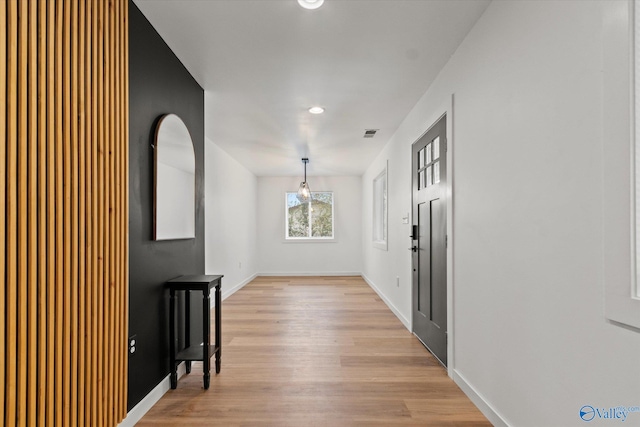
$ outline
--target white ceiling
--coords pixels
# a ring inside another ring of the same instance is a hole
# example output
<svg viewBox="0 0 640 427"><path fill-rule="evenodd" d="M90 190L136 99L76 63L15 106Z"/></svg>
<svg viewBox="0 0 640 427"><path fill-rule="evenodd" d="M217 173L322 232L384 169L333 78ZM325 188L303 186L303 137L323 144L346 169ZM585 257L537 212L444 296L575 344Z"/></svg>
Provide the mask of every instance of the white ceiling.
<svg viewBox="0 0 640 427"><path fill-rule="evenodd" d="M302 157L309 157L308 175L361 175L391 137L486 8L491 0L327 0L317 11L300 8L295 0L135 0L136 4L205 91L206 136L258 176L302 175ZM307 113L308 108L316 105L324 107L326 113L316 116ZM364 129L380 129L373 139L363 139Z"/></svg>

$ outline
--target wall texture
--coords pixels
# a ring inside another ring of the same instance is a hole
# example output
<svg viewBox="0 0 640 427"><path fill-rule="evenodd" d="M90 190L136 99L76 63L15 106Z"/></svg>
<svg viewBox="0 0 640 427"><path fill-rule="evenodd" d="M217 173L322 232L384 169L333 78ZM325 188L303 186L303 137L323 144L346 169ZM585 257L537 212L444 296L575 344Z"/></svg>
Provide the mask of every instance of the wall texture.
<svg viewBox="0 0 640 427"><path fill-rule="evenodd" d="M133 3L130 2L130 241L130 280L129 335L137 335L137 352L129 357L129 393L128 408L130 409L169 374L168 335L168 294L163 286L166 280L185 274L204 274L204 92ZM193 140L196 158L196 239L160 241L152 241L153 213L154 154L152 146L155 127L160 115L174 112L185 122ZM199 298L191 298L196 317L201 310ZM192 324L201 325L194 316ZM193 327L194 338L200 331Z"/></svg>
<svg viewBox="0 0 640 427"><path fill-rule="evenodd" d="M361 211L361 181L359 177L325 177L309 176L308 180L312 191L334 191L334 217L336 242L318 243L285 242L285 192L297 190L302 177L258 177L258 238L259 274L266 274L306 275L339 274L361 274Z"/></svg>
<svg viewBox="0 0 640 427"><path fill-rule="evenodd" d="M128 169L127 2L123 0L108 2L51 0L46 2L26 1L0 1L0 200L0 298L0 425L13 426L40 425L91 425L114 426L126 415L127 329L127 177Z"/></svg>
<svg viewBox="0 0 640 427"><path fill-rule="evenodd" d="M493 422L519 426L577 426L585 424L578 414L583 404L605 409L614 406L637 406L640 394L639 333L609 323L603 313L603 212L602 155L608 143L602 124L603 8L607 2L553 1L522 1L514 2L493 2L403 124L385 151L363 177L365 185L376 174L382 161L389 157L390 189L398 185L397 198L390 197L390 206L400 205L399 212L390 211L390 224L398 223L397 213L410 212L410 146L436 119L442 106L454 93L452 149L454 166L453 183L454 353L451 360L457 380L471 387L496 416ZM409 272L410 256L405 245L391 246L387 255L364 249L363 271L406 317L410 318L410 281L401 279L401 290L393 287L386 269L397 267L400 272ZM398 241L407 241L404 227L390 227L390 233L402 233ZM370 235L370 214L365 215L364 235ZM631 414L626 422L640 423L640 414ZM363 198L363 206L369 206L369 194Z"/></svg>

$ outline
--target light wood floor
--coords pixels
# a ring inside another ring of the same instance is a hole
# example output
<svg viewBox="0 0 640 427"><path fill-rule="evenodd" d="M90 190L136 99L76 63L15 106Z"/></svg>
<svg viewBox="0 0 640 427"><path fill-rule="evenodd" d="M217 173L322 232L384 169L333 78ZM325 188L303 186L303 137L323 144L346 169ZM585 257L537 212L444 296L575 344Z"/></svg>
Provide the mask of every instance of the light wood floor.
<svg viewBox="0 0 640 427"><path fill-rule="evenodd" d="M210 390L203 389L201 364L194 363L191 374L182 377L176 390L170 390L147 414L137 426L460 426L487 426L491 425L448 376L445 371L415 337L411 335L370 287L360 277L259 277L223 302L223 334L222 367L219 375L212 374Z"/></svg>

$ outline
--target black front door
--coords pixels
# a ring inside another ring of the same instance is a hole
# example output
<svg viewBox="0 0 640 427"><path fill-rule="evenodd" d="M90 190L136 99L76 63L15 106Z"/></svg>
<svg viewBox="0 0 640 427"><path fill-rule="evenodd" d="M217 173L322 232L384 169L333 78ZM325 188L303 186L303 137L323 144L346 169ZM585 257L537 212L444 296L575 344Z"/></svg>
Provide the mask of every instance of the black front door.
<svg viewBox="0 0 640 427"><path fill-rule="evenodd" d="M413 332L440 361L443 365L447 365L447 276L446 271L447 259L446 208L447 204L446 181L446 116L443 116L430 130L413 145L412 154L413 234L412 239L413 293L412 304Z"/></svg>

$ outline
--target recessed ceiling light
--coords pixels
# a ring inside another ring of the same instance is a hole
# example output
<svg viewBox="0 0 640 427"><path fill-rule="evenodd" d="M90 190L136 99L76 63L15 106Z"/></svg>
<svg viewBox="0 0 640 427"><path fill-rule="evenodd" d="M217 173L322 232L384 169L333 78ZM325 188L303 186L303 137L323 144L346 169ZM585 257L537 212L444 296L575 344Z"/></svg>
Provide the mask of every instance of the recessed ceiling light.
<svg viewBox="0 0 640 427"><path fill-rule="evenodd" d="M324 108L316 106L314 107L310 107L308 111L312 114L321 114L324 112Z"/></svg>
<svg viewBox="0 0 640 427"><path fill-rule="evenodd" d="M316 9L320 7L323 4L324 0L298 0L299 5L306 9Z"/></svg>

